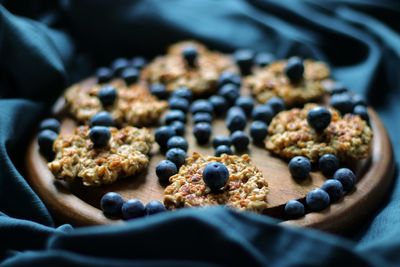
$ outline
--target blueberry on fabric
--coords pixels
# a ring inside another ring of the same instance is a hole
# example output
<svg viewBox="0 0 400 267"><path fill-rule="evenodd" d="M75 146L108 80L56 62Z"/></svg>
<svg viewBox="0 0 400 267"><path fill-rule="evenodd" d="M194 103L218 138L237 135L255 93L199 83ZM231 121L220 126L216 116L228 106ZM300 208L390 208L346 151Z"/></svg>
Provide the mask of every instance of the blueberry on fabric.
<svg viewBox="0 0 400 267"><path fill-rule="evenodd" d="M239 130L232 133L231 138L232 143L235 148L235 150L239 151L243 151L247 149L250 142L250 140L248 136L245 132Z"/></svg>
<svg viewBox="0 0 400 267"><path fill-rule="evenodd" d="M189 110L190 104L188 100L184 98L178 97L171 97L168 102L169 104L169 108L171 109L175 109L180 110L184 112L186 112Z"/></svg>
<svg viewBox="0 0 400 267"><path fill-rule="evenodd" d="M231 145L231 138L228 136L218 135L213 138L212 143L213 147L215 148L222 145L229 146Z"/></svg>
<svg viewBox="0 0 400 267"><path fill-rule="evenodd" d="M340 94L335 94L331 96L330 102L331 106L332 106L336 109L343 115L347 113L352 113L353 111L353 107L352 96L348 93L344 93Z"/></svg>
<svg viewBox="0 0 400 267"><path fill-rule="evenodd" d="M233 84L225 84L227 85L223 85L218 91L218 95L219 95L225 98L229 105L233 105L238 97L240 96L239 87Z"/></svg>
<svg viewBox="0 0 400 267"><path fill-rule="evenodd" d="M170 110L165 114L164 119L165 124L169 125L170 124L175 121L180 121L184 123L186 122L186 114L181 110L175 109L171 109L173 110Z"/></svg>
<svg viewBox="0 0 400 267"><path fill-rule="evenodd" d="M203 171L203 179L205 183L211 190L212 191L217 191L224 187L229 178L229 171L226 166L222 163L218 162L211 162L206 165L206 166Z"/></svg>
<svg viewBox="0 0 400 267"><path fill-rule="evenodd" d="M252 112L252 119L262 121L268 124L270 123L273 118L275 114L275 113L271 106L269 105L265 105L265 104L263 105L259 105L255 107L254 108Z"/></svg>
<svg viewBox="0 0 400 267"><path fill-rule="evenodd" d="M247 75L251 73L251 69L253 65L254 59L254 53L252 50L244 49L240 49L242 50L237 50L233 55L233 57L240 70L243 75Z"/></svg>
<svg viewBox="0 0 400 267"><path fill-rule="evenodd" d="M146 213L145 207L141 201L137 199L131 199L123 203L121 210L122 212L122 216L124 220L128 220L138 218L143 217Z"/></svg>
<svg viewBox="0 0 400 267"><path fill-rule="evenodd" d="M97 79L97 83L101 84L102 83L106 83L110 81L113 77L113 73L111 69L104 67L100 67L102 68L97 69L96 74Z"/></svg>
<svg viewBox="0 0 400 267"><path fill-rule="evenodd" d="M246 122L247 122L246 116L244 112L240 107L234 106L229 109L225 120L225 123L228 129L232 132L239 130L243 130L246 126Z"/></svg>
<svg viewBox="0 0 400 267"><path fill-rule="evenodd" d="M200 99L193 102L190 108L190 112L193 114L200 112L203 112L212 114L213 112L213 106L209 101L202 99Z"/></svg>
<svg viewBox="0 0 400 267"><path fill-rule="evenodd" d="M49 118L42 121L39 126L39 131L48 130L50 130L56 133L59 133L60 129L61 126L59 121L57 119L53 118Z"/></svg>
<svg viewBox="0 0 400 267"><path fill-rule="evenodd" d="M254 100L252 97L248 96L240 96L240 97L236 99L235 105L239 107L245 112L246 116L250 117L254 106Z"/></svg>
<svg viewBox="0 0 400 267"><path fill-rule="evenodd" d="M317 188L307 193L306 198L306 203L309 208L313 211L320 211L328 207L330 203L330 198L328 194L328 193L321 189Z"/></svg>
<svg viewBox="0 0 400 267"><path fill-rule="evenodd" d="M212 117L210 113L200 112L197 113L192 116L193 122L195 124L202 122L208 123L211 124L212 122Z"/></svg>
<svg viewBox="0 0 400 267"><path fill-rule="evenodd" d="M186 154L185 150L178 148L170 148L166 153L166 159L174 163L177 167L178 168L185 163L186 158Z"/></svg>
<svg viewBox="0 0 400 267"><path fill-rule="evenodd" d="M167 145L167 141L172 137L176 135L176 133L174 129L172 127L168 126L161 126L155 130L155 140L161 148L161 149L165 149Z"/></svg>
<svg viewBox="0 0 400 267"><path fill-rule="evenodd" d="M269 65L275 60L275 56L273 54L266 52L261 52L256 55L254 61L256 65L260 67L264 67Z"/></svg>
<svg viewBox="0 0 400 267"><path fill-rule="evenodd" d="M223 115L227 110L229 106L228 103L224 97L218 95L214 95L209 98L209 101L213 107L213 109L216 115L219 116Z"/></svg>
<svg viewBox="0 0 400 267"><path fill-rule="evenodd" d="M318 164L319 168L324 175L326 176L330 176L334 174L336 170L340 167L340 163L338 158L333 154L325 154L319 158Z"/></svg>
<svg viewBox="0 0 400 267"><path fill-rule="evenodd" d="M179 148L185 151L185 153L188 149L188 143L186 139L180 136L174 136L170 138L167 143L167 148L168 150L172 148Z"/></svg>
<svg viewBox="0 0 400 267"><path fill-rule="evenodd" d="M240 75L237 74L229 71L224 71L220 76L218 80L218 88L219 88L226 84L233 84L240 88L242 80L241 79Z"/></svg>
<svg viewBox="0 0 400 267"><path fill-rule="evenodd" d="M288 165L289 169L290 172L293 178L298 179L304 179L308 177L311 170L311 164L309 159L303 156L296 156L290 160Z"/></svg>
<svg viewBox="0 0 400 267"><path fill-rule="evenodd" d="M212 128L210 124L208 123L200 122L202 123L197 123L193 128L193 134L195 137L198 144L202 145L208 143L209 140L212 132Z"/></svg>
<svg viewBox="0 0 400 267"><path fill-rule="evenodd" d="M94 115L93 115L89 121L89 123L90 127L97 126L105 126L110 127L115 125L114 119L110 113L106 111L101 111Z"/></svg>
<svg viewBox="0 0 400 267"><path fill-rule="evenodd" d="M104 214L114 216L120 215L121 214L121 210L124 203L124 200L121 195L115 192L109 192L104 195L103 196L100 201L100 206Z"/></svg>
<svg viewBox="0 0 400 267"><path fill-rule="evenodd" d="M124 69L130 66L130 62L127 59L123 58L118 58L114 60L111 65L111 69L113 70L113 73L115 77L120 76L120 75Z"/></svg>
<svg viewBox="0 0 400 267"><path fill-rule="evenodd" d="M108 106L112 105L115 101L118 95L117 90L112 86L105 86L101 88L98 93L98 97L103 106Z"/></svg>
<svg viewBox="0 0 400 267"><path fill-rule="evenodd" d="M180 87L178 88L177 88L172 92L171 97L179 97L184 98L190 102L191 100L192 102L193 94L192 92L189 88L185 87Z"/></svg>
<svg viewBox="0 0 400 267"><path fill-rule="evenodd" d="M174 175L178 172L178 169L176 165L172 161L168 160L163 160L159 162L159 163L156 167L156 174L161 185L162 184L166 184L169 182L169 178Z"/></svg>
<svg viewBox="0 0 400 267"><path fill-rule="evenodd" d="M143 69L146 64L147 64L147 60L143 57L139 56L132 58L130 64L130 66L134 68L139 70Z"/></svg>
<svg viewBox="0 0 400 267"><path fill-rule="evenodd" d="M93 143L95 147L106 147L111 137L111 132L109 128L104 126L95 126L91 128L89 134L90 139Z"/></svg>
<svg viewBox="0 0 400 267"><path fill-rule="evenodd" d="M233 153L230 147L226 145L220 145L215 148L215 156L219 157L220 156L223 154L232 155Z"/></svg>
<svg viewBox="0 0 400 267"><path fill-rule="evenodd" d="M169 126L174 130L177 135L182 136L185 134L185 124L183 122L179 121L173 121Z"/></svg>
<svg viewBox="0 0 400 267"><path fill-rule="evenodd" d="M286 108L284 100L282 98L276 97L274 96L268 100L266 104L271 107L275 114L275 115L280 112L284 110Z"/></svg>
<svg viewBox="0 0 400 267"><path fill-rule="evenodd" d="M139 70L135 68L130 67L125 69L121 72L121 77L125 82L128 85L130 85L134 83L138 82L140 76L140 72Z"/></svg>
<svg viewBox="0 0 400 267"><path fill-rule="evenodd" d="M155 96L159 99L164 100L168 98L169 94L165 86L166 85L164 85L160 83L153 83L155 84L151 84L149 90L150 88L150 93Z"/></svg>
<svg viewBox="0 0 400 267"><path fill-rule="evenodd" d="M304 216L305 212L305 208L303 204L300 202L296 200L289 200L286 204L284 208L284 209L286 216L292 219L298 218Z"/></svg>
<svg viewBox="0 0 400 267"><path fill-rule="evenodd" d="M284 69L284 71L286 75L292 83L296 83L300 82L303 78L304 70L304 64L302 59L298 57L293 57L289 58L286 65Z"/></svg>
<svg viewBox="0 0 400 267"><path fill-rule="evenodd" d="M45 129L38 134L38 139L39 150L44 157L48 160L50 160L54 158L53 144L55 140L56 140L58 136L57 133L51 130L47 129Z"/></svg>
<svg viewBox="0 0 400 267"><path fill-rule="evenodd" d="M148 202L145 207L146 215L151 215L167 211L164 205L164 204L157 200L153 200L149 202Z"/></svg>
<svg viewBox="0 0 400 267"><path fill-rule="evenodd" d="M367 122L369 122L369 118L368 111L366 107L362 105L358 105L354 107L353 115L354 114L360 116L361 118Z"/></svg>
<svg viewBox="0 0 400 267"><path fill-rule="evenodd" d="M329 126L330 122L331 122L332 116L330 112L327 108L320 106L316 106L318 107L315 107L310 110L309 111L307 115L307 121L308 123L315 131L320 132L322 131Z"/></svg>
<svg viewBox="0 0 400 267"><path fill-rule="evenodd" d="M330 198L330 202L332 203L338 200L343 196L344 192L342 184L338 180L332 179L327 179L321 187L321 189L328 193L328 194Z"/></svg>
<svg viewBox="0 0 400 267"><path fill-rule="evenodd" d="M197 58L198 58L198 52L196 47L192 46L186 46L182 51L182 55L186 62L189 67L195 67Z"/></svg>
<svg viewBox="0 0 400 267"><path fill-rule="evenodd" d="M250 127L250 135L252 138L254 143L259 144L263 143L263 142L266 137L268 133L268 128L267 124L262 121L253 121Z"/></svg>
<svg viewBox="0 0 400 267"><path fill-rule="evenodd" d="M353 188L355 184L356 178L355 174L350 169L346 168L340 168L334 173L333 178L334 179L338 180L343 186L344 191L348 192L349 191Z"/></svg>

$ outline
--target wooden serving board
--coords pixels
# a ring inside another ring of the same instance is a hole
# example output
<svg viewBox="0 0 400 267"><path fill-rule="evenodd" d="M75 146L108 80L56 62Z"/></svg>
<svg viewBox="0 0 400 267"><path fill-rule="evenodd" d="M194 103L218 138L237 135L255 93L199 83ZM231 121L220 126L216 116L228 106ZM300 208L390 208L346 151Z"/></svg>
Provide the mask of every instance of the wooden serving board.
<svg viewBox="0 0 400 267"><path fill-rule="evenodd" d="M108 191L120 192L125 199L138 198L145 203L154 199L162 201L164 188L159 184L155 171L158 162L166 158L160 153L157 143L153 146L150 163L146 172L134 177L122 179L113 184L99 187L85 187L78 181L71 183L56 181L47 167L47 162L38 152L37 137L35 134L26 153L26 164L27 178L32 186L60 222L69 223L78 226L118 223L123 221L105 217L99 207L101 197ZM300 219L284 221L283 224L312 227L332 232L342 232L360 223L372 212L376 209L390 188L394 170L394 164L391 144L383 125L375 112L369 108L370 120L374 135L372 149L370 158L349 166L356 171L358 179L355 189L340 200L321 212L308 214ZM268 203L269 207L265 214L284 219L283 207L288 200L297 199L303 201L306 194L313 189L322 185L326 178L318 170L313 170L309 178L304 181L297 181L292 178L287 167L287 162L272 155L264 148L251 144L247 152L251 157L252 161L263 173L269 185ZM190 115L185 134L189 144L188 155L195 151L205 154L213 155L214 151L211 145L203 146L197 145L192 133L192 125ZM62 117L61 134L71 133L76 125L74 121L65 116L63 112L64 103L61 98L55 106L55 113ZM228 135L223 119L218 119L213 122L213 136L221 134Z"/></svg>

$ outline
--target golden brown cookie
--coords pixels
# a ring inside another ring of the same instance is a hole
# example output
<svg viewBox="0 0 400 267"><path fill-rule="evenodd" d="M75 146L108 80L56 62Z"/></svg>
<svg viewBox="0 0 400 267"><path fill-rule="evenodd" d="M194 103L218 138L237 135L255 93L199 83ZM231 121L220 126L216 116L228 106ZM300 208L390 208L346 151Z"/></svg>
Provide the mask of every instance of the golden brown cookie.
<svg viewBox="0 0 400 267"><path fill-rule="evenodd" d="M108 184L114 182L118 179L123 177L132 176L144 170L147 166L149 162L148 154L154 141L153 135L146 129L140 129L132 127L126 127L119 130L115 128L111 127L111 138L107 147L101 148L94 147L89 137L89 126L81 126L76 128L74 133L69 135L59 135L54 144L53 149L55 153L55 158L52 162L48 163L48 167L57 179L70 180L81 178L84 185L89 186Z"/></svg>
<svg viewBox="0 0 400 267"><path fill-rule="evenodd" d="M318 133L310 127L307 121L307 117L308 111L318 105L314 104L308 104L302 109L296 108L286 111L280 112L271 122L268 129L269 132L265 142L267 149L283 158L290 159L296 156L305 156L315 163L323 154L330 153L337 155L341 160L356 160L366 158L369 154L373 134L368 124L357 115L347 114L342 118L337 110L330 108L332 119L330 124L322 133Z"/></svg>
<svg viewBox="0 0 400 267"><path fill-rule="evenodd" d="M223 154L221 157L207 156L204 157L196 152L186 160L186 164L181 167L178 173L170 178L170 185L166 187L165 192L164 203L168 209L172 209L184 207L189 207L215 205L224 205L241 210L246 210L258 212L262 212L268 205L267 201L268 185L263 175L255 166L251 164L250 158L247 154L240 156ZM228 169L230 174L229 179L224 189L218 193L211 192L202 179L202 174L203 170L208 163L216 161L224 163Z"/></svg>
<svg viewBox="0 0 400 267"><path fill-rule="evenodd" d="M296 104L301 104L320 99L325 93L323 81L329 78L330 71L327 65L319 61L307 60L304 61L304 78L301 82L294 84L286 77L284 71L287 61L277 61L263 68L255 70L253 75L247 77L244 82L245 87L249 88L259 103L266 103L271 98L275 96L282 98L288 106L292 106Z"/></svg>

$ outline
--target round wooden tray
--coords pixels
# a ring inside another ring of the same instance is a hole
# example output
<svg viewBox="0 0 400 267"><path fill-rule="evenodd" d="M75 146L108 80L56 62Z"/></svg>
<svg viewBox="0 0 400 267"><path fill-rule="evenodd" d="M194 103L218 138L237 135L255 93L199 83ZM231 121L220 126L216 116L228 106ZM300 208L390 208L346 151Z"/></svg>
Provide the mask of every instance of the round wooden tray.
<svg viewBox="0 0 400 267"><path fill-rule="evenodd" d="M148 170L139 176L122 179L113 184L99 187L85 187L78 181L71 183L56 181L47 167L47 161L39 154L36 134L32 139L26 154L26 164L27 178L32 186L60 222L73 224L79 226L116 223L123 221L105 217L99 207L100 199L105 192L113 191L121 193L125 199L134 198L139 198L145 203L154 199L162 201L164 188L159 184L155 172L155 168L158 162L164 158L157 145L154 145ZM370 120L374 135L371 155L369 159L361 161L350 167L357 172L358 180L355 189L339 201L321 212L308 214L300 219L284 221L283 224L312 227L332 232L342 232L360 222L369 214L376 209L389 189L392 181L394 166L391 144L383 125L374 110L369 109ZM270 192L268 196L269 207L265 213L274 217L283 218L283 206L289 199L299 199L303 202L306 193L319 186L327 179L318 171L312 171L309 179L300 182L293 179L288 170L286 161L273 156L263 148L251 144L247 152L251 157L252 161L263 173L268 182ZM192 134L192 124L189 117L186 132L186 137L189 143L189 153L196 151L202 154L214 154L211 145L198 147ZM71 132L76 125L74 121L70 119L62 112L64 104L61 98L55 106L55 111L62 119L62 134ZM213 124L213 136L219 134L228 135L223 119L217 119Z"/></svg>

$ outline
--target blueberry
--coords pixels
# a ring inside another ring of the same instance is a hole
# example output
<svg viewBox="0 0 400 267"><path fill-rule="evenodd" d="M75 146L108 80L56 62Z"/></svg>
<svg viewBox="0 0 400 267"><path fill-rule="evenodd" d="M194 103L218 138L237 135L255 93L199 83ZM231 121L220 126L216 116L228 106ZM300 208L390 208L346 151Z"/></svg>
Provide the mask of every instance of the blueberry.
<svg viewBox="0 0 400 267"><path fill-rule="evenodd" d="M193 122L194 124L198 123L203 122L211 124L212 122L212 115L211 117L210 113L199 112L193 115Z"/></svg>
<svg viewBox="0 0 400 267"><path fill-rule="evenodd" d="M164 119L165 124L169 125L170 124L174 121L180 121L184 123L186 122L186 116L184 112L180 110L177 110L173 109L171 110L170 110L165 114Z"/></svg>
<svg viewBox="0 0 400 267"><path fill-rule="evenodd" d="M305 212L305 208L303 204L300 202L296 200L289 200L286 204L284 208L285 214L290 218L294 218L292 219L298 218L303 216Z"/></svg>
<svg viewBox="0 0 400 267"><path fill-rule="evenodd" d="M247 149L250 142L248 135L242 131L238 130L238 131L233 132L231 136L232 143L236 150L239 151L243 151Z"/></svg>
<svg viewBox="0 0 400 267"><path fill-rule="evenodd" d="M323 131L326 127L328 127L331 121L332 117L330 111L326 108L321 106L317 106L308 111L307 118L308 123L315 131L319 132Z"/></svg>
<svg viewBox="0 0 400 267"><path fill-rule="evenodd" d="M111 65L111 69L113 70L114 76L119 76L125 68L129 67L130 64L128 60L124 58L118 58L114 60Z"/></svg>
<svg viewBox="0 0 400 267"><path fill-rule="evenodd" d="M100 101L104 106L108 106L113 104L116 99L118 94L116 89L114 87L110 86L105 86L101 88L98 93L98 97Z"/></svg>
<svg viewBox="0 0 400 267"><path fill-rule="evenodd" d="M338 200L342 197L344 193L342 184L337 180L331 179L329 179L325 181L321 188L323 190L328 193L328 194L330 198L330 202L332 203Z"/></svg>
<svg viewBox="0 0 400 267"><path fill-rule="evenodd" d="M330 104L336 109L343 115L347 113L352 113L353 109L353 106L352 97L350 94L346 93L341 93L343 94L336 94L332 95L330 100Z"/></svg>
<svg viewBox="0 0 400 267"><path fill-rule="evenodd" d="M213 112L213 108L212 104L208 101L203 99L201 99L193 102L190 108L191 113L194 114L199 112L203 112L212 114Z"/></svg>
<svg viewBox="0 0 400 267"><path fill-rule="evenodd" d="M191 100L192 102L193 95L192 91L189 88L185 87L180 87L176 89L172 92L171 98L172 97L179 97L184 98L190 102Z"/></svg>
<svg viewBox="0 0 400 267"><path fill-rule="evenodd" d="M267 101L267 105L269 105L271 107L275 114L276 114L286 109L285 104L284 99L277 97L274 96Z"/></svg>
<svg viewBox="0 0 400 267"><path fill-rule="evenodd" d="M359 115L361 118L367 122L369 122L369 118L368 111L366 107L362 105L358 105L354 107L354 111L352 112L356 115Z"/></svg>
<svg viewBox="0 0 400 267"><path fill-rule="evenodd" d="M100 112L91 117L90 121L89 122L90 127L97 126L109 126L107 127L113 126L115 125L114 120L112 116L109 112L105 111L100 111Z"/></svg>
<svg viewBox="0 0 400 267"><path fill-rule="evenodd" d="M251 73L251 69L253 65L254 56L254 52L250 50L246 49L241 49L243 50L237 50L233 55L233 57L239 67L241 72L243 75L247 75Z"/></svg>
<svg viewBox="0 0 400 267"><path fill-rule="evenodd" d="M159 99L160 99L164 100L168 98L169 94L166 88L163 84L159 83L155 83L151 85L150 86L150 90L151 94L155 96Z"/></svg>
<svg viewBox="0 0 400 267"><path fill-rule="evenodd" d="M303 60L298 57L293 57L289 58L286 65L284 69L284 71L286 75L292 83L296 83L300 82L303 78L304 71L304 67Z"/></svg>
<svg viewBox="0 0 400 267"><path fill-rule="evenodd" d="M100 205L103 212L107 215L112 215L116 216L121 214L121 209L124 203L124 200L120 194L113 192L108 192L101 198Z"/></svg>
<svg viewBox="0 0 400 267"><path fill-rule="evenodd" d="M328 193L321 189L317 188L307 193L306 198L306 203L310 208L313 211L319 211L324 209L328 207L330 202L330 199Z"/></svg>
<svg viewBox="0 0 400 267"><path fill-rule="evenodd" d="M146 215L151 215L159 213L166 211L165 205L161 203L162 202L155 200L151 200L153 201L148 202L145 207Z"/></svg>
<svg viewBox="0 0 400 267"><path fill-rule="evenodd" d="M169 126L174 130L177 135L182 136L184 135L185 131L185 126L183 122L179 121L173 121Z"/></svg>
<svg viewBox="0 0 400 267"><path fill-rule="evenodd" d="M54 158L53 144L54 142L57 138L57 133L51 130L47 129L42 131L38 134L38 141L39 149L43 156L48 160L50 160Z"/></svg>
<svg viewBox="0 0 400 267"><path fill-rule="evenodd" d="M167 148L168 150L172 148L179 148L185 151L185 153L188 149L188 143L185 138L184 138L180 136L174 136L170 138L167 143Z"/></svg>
<svg viewBox="0 0 400 267"><path fill-rule="evenodd" d="M145 207L141 201L137 199L130 199L123 204L121 209L122 213L122 216L124 220L128 220L137 218L142 217L146 214Z"/></svg>
<svg viewBox="0 0 400 267"><path fill-rule="evenodd" d="M311 170L311 164L308 158L301 156L296 156L290 160L288 167L291 174L293 178L298 179L303 179L307 178Z"/></svg>
<svg viewBox="0 0 400 267"><path fill-rule="evenodd" d="M340 168L334 173L333 178L334 179L335 179L342 183L344 191L348 192L349 191L353 188L356 180L356 176L355 175L350 169L346 168Z"/></svg>
<svg viewBox="0 0 400 267"><path fill-rule="evenodd" d="M216 115L218 116L222 115L226 112L228 108L228 104L225 98L221 96L217 95L214 95L209 98L209 101L213 107L213 109Z"/></svg>
<svg viewBox="0 0 400 267"><path fill-rule="evenodd" d="M156 167L156 174L161 185L162 184L166 184L169 182L169 178L174 175L178 172L178 168L177 167L172 161L167 160L163 160L159 162L159 163Z"/></svg>
<svg viewBox="0 0 400 267"><path fill-rule="evenodd" d="M176 133L174 129L172 127L168 126L161 126L155 130L155 141L157 142L161 149L165 149L167 147L167 143L170 138L176 135Z"/></svg>
<svg viewBox="0 0 400 267"><path fill-rule="evenodd" d="M40 123L39 130L39 131L46 130L51 130L56 133L59 133L60 129L60 123L57 119L53 118L49 118L44 120Z"/></svg>
<svg viewBox="0 0 400 267"><path fill-rule="evenodd" d="M336 82L335 84L334 82L332 89L331 87L330 93L331 95L338 94L347 93L349 90L342 84L338 82Z"/></svg>
<svg viewBox="0 0 400 267"><path fill-rule="evenodd" d="M274 111L271 106L267 105L257 105L253 110L252 115L252 119L262 121L268 124L270 123L275 114Z"/></svg>
<svg viewBox="0 0 400 267"><path fill-rule="evenodd" d="M339 168L340 164L338 159L335 155L331 154L325 154L319 158L318 164L319 168L321 171L325 176L329 176L333 175L338 168Z"/></svg>
<svg viewBox="0 0 400 267"><path fill-rule="evenodd" d="M174 163L177 167L178 168L185 163L186 156L186 152L182 149L178 148L170 148L166 153L166 159Z"/></svg>
<svg viewBox="0 0 400 267"><path fill-rule="evenodd" d="M268 128L267 124L261 121L253 121L250 127L250 135L252 138L254 143L259 144L261 144L264 140L266 137L268 133Z"/></svg>
<svg viewBox="0 0 400 267"><path fill-rule="evenodd" d="M186 62L189 67L194 67L196 64L196 60L198 57L198 52L196 47L192 46L186 46L182 51L182 55Z"/></svg>
<svg viewBox="0 0 400 267"><path fill-rule="evenodd" d="M113 71L112 73L111 69L105 67L101 67L96 71L97 83L106 83L110 81L113 77Z"/></svg>
<svg viewBox="0 0 400 267"><path fill-rule="evenodd" d="M109 128L104 126L95 126L91 128L89 134L90 139L93 143L95 147L105 147L108 143L111 137L111 132Z"/></svg>
<svg viewBox="0 0 400 267"><path fill-rule="evenodd" d="M219 89L218 94L219 95L225 98L228 103L228 104L233 105L238 97L240 96L239 87L233 84L227 84L225 85L224 85Z"/></svg>
<svg viewBox="0 0 400 267"><path fill-rule="evenodd" d="M275 59L274 55L273 55L270 53L262 52L257 54L254 60L256 65L260 67L264 67L271 64Z"/></svg>
<svg viewBox="0 0 400 267"><path fill-rule="evenodd" d="M226 118L225 123L230 132L233 132L237 130L242 130L246 127L246 123L247 121L246 116L244 112L240 107L234 106L229 109Z"/></svg>
<svg viewBox="0 0 400 267"><path fill-rule="evenodd" d="M228 136L226 136L218 135L214 137L212 143L213 147L215 148L222 145L229 146L231 146L231 138Z"/></svg>
<svg viewBox="0 0 400 267"><path fill-rule="evenodd" d="M144 68L144 67L147 63L146 59L142 57L138 56L133 58L132 57L130 64L133 68L140 70Z"/></svg>
<svg viewBox="0 0 400 267"><path fill-rule="evenodd" d="M123 70L121 74L121 78L124 79L125 83L128 85L135 83L139 80L140 75L140 71L137 69L131 67Z"/></svg>
<svg viewBox="0 0 400 267"><path fill-rule="evenodd" d="M169 108L172 109L176 109L184 111L182 112L187 112L189 109L189 105L190 107L189 101L184 98L178 97L171 97L168 102L169 104Z"/></svg>
<svg viewBox="0 0 400 267"><path fill-rule="evenodd" d="M232 72L226 71L224 71L220 76L218 80L218 88L219 88L226 84L233 84L240 88L241 84L241 77L237 74Z"/></svg>
<svg viewBox="0 0 400 267"><path fill-rule="evenodd" d="M219 145L221 146L217 146L215 150L215 156L219 157L220 156L223 154L232 155L233 153L230 147L226 145Z"/></svg>
<svg viewBox="0 0 400 267"><path fill-rule="evenodd" d="M203 171L203 179L206 185L214 192L219 190L223 187L224 187L227 182L229 178L229 171L226 166L222 163L218 162L211 162L206 165L206 166Z"/></svg>
<svg viewBox="0 0 400 267"><path fill-rule="evenodd" d="M364 97L358 94L356 94L352 96L352 102L354 107L358 105L365 106L367 106L367 103Z"/></svg>
<svg viewBox="0 0 400 267"><path fill-rule="evenodd" d="M204 144L208 143L209 140L211 135L212 129L210 124L201 122L203 123L201 123L195 124L194 128L193 129L193 134L195 137L197 141L197 143L201 145Z"/></svg>
<svg viewBox="0 0 400 267"><path fill-rule="evenodd" d="M254 105L254 100L252 97L248 96L240 96L240 97L236 99L235 105L239 107L245 112L246 116L250 116L252 112Z"/></svg>

